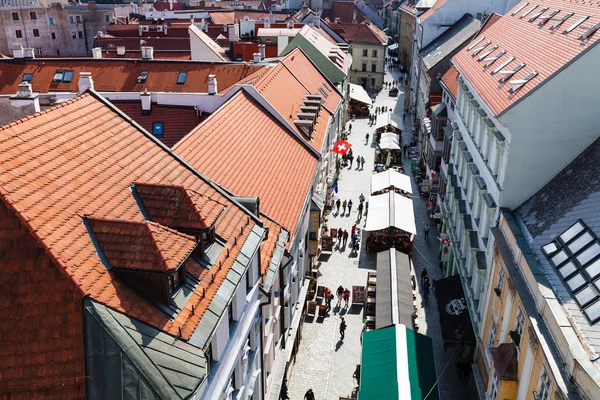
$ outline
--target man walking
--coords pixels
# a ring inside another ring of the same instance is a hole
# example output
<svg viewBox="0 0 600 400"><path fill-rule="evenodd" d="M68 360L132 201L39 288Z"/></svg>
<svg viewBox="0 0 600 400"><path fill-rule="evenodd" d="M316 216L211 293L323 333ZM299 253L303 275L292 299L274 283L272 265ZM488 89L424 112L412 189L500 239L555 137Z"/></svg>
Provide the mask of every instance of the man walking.
<svg viewBox="0 0 600 400"><path fill-rule="evenodd" d="M308 389L304 396L304 400L315 400L315 396L313 391L312 388L310 389Z"/></svg>
<svg viewBox="0 0 600 400"><path fill-rule="evenodd" d="M339 327L341 339L343 341L345 337L345 331L347 327L345 322L344 317L341 317L340 327ZM314 400L314 396L313 395L313 400Z"/></svg>
<svg viewBox="0 0 600 400"><path fill-rule="evenodd" d="M366 140L365 144L367 145L369 140L369 134L367 131L366 136ZM372 122L372 117L371 120Z"/></svg>
<svg viewBox="0 0 600 400"><path fill-rule="evenodd" d="M346 247L347 239L348 241L348 235L349 237L347 230L344 230L343 237L343 247Z"/></svg>
<svg viewBox="0 0 600 400"><path fill-rule="evenodd" d="M363 193L361 193L359 197L359 202L362 203L365 201L365 197Z"/></svg>
<svg viewBox="0 0 600 400"><path fill-rule="evenodd" d="M338 301L338 305L341 304L342 300L343 293L344 289L342 285L340 285L337 289L336 294L337 292Z"/></svg>
<svg viewBox="0 0 600 400"><path fill-rule="evenodd" d="M364 157L361 157L361 170L364 169L364 165L365 161Z"/></svg>
<svg viewBox="0 0 600 400"><path fill-rule="evenodd" d="M350 215L352 206L353 202L352 204L352 200L349 200L348 205L348 215Z"/></svg>
<svg viewBox="0 0 600 400"><path fill-rule="evenodd" d="M352 130L352 125L350 122L348 130L349 132L350 134Z"/></svg>
<svg viewBox="0 0 600 400"><path fill-rule="evenodd" d="M345 303L344 306L347 307L348 305L350 296L350 292L348 288L345 288L343 294L343 298Z"/></svg>
<svg viewBox="0 0 600 400"><path fill-rule="evenodd" d="M362 217L363 209L363 203L361 202L358 207L358 219L359 221Z"/></svg>
<svg viewBox="0 0 600 400"><path fill-rule="evenodd" d="M339 213L341 202L339 198L338 198L336 202L337 210L338 214Z"/></svg>
<svg viewBox="0 0 600 400"><path fill-rule="evenodd" d="M427 223L424 228L424 238L427 242L429 235L430 227L428 223Z"/></svg>

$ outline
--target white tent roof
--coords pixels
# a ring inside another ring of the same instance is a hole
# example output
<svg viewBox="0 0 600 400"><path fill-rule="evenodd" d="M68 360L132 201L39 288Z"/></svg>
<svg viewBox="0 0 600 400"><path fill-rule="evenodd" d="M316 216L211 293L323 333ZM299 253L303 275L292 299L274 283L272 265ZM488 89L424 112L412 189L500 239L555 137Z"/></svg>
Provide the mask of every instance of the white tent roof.
<svg viewBox="0 0 600 400"><path fill-rule="evenodd" d="M394 192L389 192L384 194L375 196L370 196L369 201L369 208L365 230L368 231L376 231L388 228L392 226L412 234L416 234L416 226L414 216L413 205L412 200L404 196Z"/></svg>
<svg viewBox="0 0 600 400"><path fill-rule="evenodd" d="M379 147L382 149L393 149L398 150L401 148L398 143L398 142L393 139L394 138L383 138L380 140Z"/></svg>
<svg viewBox="0 0 600 400"><path fill-rule="evenodd" d="M384 132L381 136L381 140L384 140L391 139L397 144L399 144L399 135L396 134L391 132Z"/></svg>
<svg viewBox="0 0 600 400"><path fill-rule="evenodd" d="M398 172L391 169L389 170L372 175L371 184L371 193L378 192L378 191L392 187L399 189L412 194L412 188L411 181L409 176Z"/></svg>
<svg viewBox="0 0 600 400"><path fill-rule="evenodd" d="M372 101L369 95L366 91L362 86L350 83L350 90L349 94L350 98L351 98L360 102L371 105Z"/></svg>

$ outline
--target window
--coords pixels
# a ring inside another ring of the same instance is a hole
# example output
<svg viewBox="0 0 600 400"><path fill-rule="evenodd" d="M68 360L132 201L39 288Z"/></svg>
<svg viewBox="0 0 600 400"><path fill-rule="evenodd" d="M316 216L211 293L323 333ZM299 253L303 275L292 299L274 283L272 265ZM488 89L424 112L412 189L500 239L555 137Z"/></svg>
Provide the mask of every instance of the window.
<svg viewBox="0 0 600 400"><path fill-rule="evenodd" d="M497 326L496 322L492 319L491 327L489 336L488 345L488 355L491 355L489 351L489 349L494 347L495 346L496 334Z"/></svg>
<svg viewBox="0 0 600 400"><path fill-rule="evenodd" d="M53 17L49 17L49 24L51 25L55 25L55 21Z"/></svg>
<svg viewBox="0 0 600 400"><path fill-rule="evenodd" d="M69 16L69 22L70 24L74 24L75 22L75 20L73 16Z"/></svg>
<svg viewBox="0 0 600 400"><path fill-rule="evenodd" d="M375 87L375 80L373 77L371 80L371 87Z"/></svg>
<svg viewBox="0 0 600 400"><path fill-rule="evenodd" d="M42 47L36 47L36 54L38 55L42 55Z"/></svg>
<svg viewBox="0 0 600 400"><path fill-rule="evenodd" d="M523 331L525 323L525 318L521 308L518 308L517 311L515 331L520 335L522 336Z"/></svg>
<svg viewBox="0 0 600 400"><path fill-rule="evenodd" d="M545 365L542 369L542 372L540 376L540 380L536 399L539 400L548 400L550 395L551 380L548 374Z"/></svg>
<svg viewBox="0 0 600 400"><path fill-rule="evenodd" d="M51 34L51 38L52 40L56 40L56 35L53 31Z"/></svg>
<svg viewBox="0 0 600 400"><path fill-rule="evenodd" d="M76 21L77 23L81 23L82 19L81 21L81 16L77 15L76 17Z"/></svg>
<svg viewBox="0 0 600 400"><path fill-rule="evenodd" d="M74 70L56 70L53 78L53 82L57 82L68 83L72 82L74 72L72 71Z"/></svg>
<svg viewBox="0 0 600 400"><path fill-rule="evenodd" d="M372 50L372 57L377 57L377 50Z"/></svg>
<svg viewBox="0 0 600 400"><path fill-rule="evenodd" d="M32 73L24 73L23 75L22 82L31 82L32 80Z"/></svg>
<svg viewBox="0 0 600 400"><path fill-rule="evenodd" d="M17 21L21 18L19 18L19 13L17 12L12 12L12 17L13 21Z"/></svg>
<svg viewBox="0 0 600 400"><path fill-rule="evenodd" d="M79 39L83 39L83 31L78 31L78 37Z"/></svg>
<svg viewBox="0 0 600 400"><path fill-rule="evenodd" d="M489 400L497 400L498 396L498 383L499 385L498 379L496 374L494 373L490 386L489 396Z"/></svg>
<svg viewBox="0 0 600 400"><path fill-rule="evenodd" d="M363 49L362 56L364 57L368 57L368 51L367 49Z"/></svg>
<svg viewBox="0 0 600 400"><path fill-rule="evenodd" d="M503 289L505 278L505 272L504 267L503 269L501 265L499 271L499 278L497 286L501 291Z"/></svg>
<svg viewBox="0 0 600 400"><path fill-rule="evenodd" d="M164 123L162 122L153 122L152 127L152 134L157 137L161 139L164 135Z"/></svg>
<svg viewBox="0 0 600 400"><path fill-rule="evenodd" d="M184 271L185 271L183 267L181 267L175 271L175 273L168 278L168 282L170 294L174 294L182 285L184 281L183 277Z"/></svg>
<svg viewBox="0 0 600 400"><path fill-rule="evenodd" d="M364 63L362 65L362 72L366 72L367 70L367 65L368 64Z"/></svg>
<svg viewBox="0 0 600 400"><path fill-rule="evenodd" d="M105 14L105 22L108 22L106 23L110 22L110 16L109 14Z"/></svg>
<svg viewBox="0 0 600 400"><path fill-rule="evenodd" d="M22 38L22 31L20 30L16 30L15 32L16 38Z"/></svg>
<svg viewBox="0 0 600 400"><path fill-rule="evenodd" d="M185 71L180 71L178 75L177 82L178 85L182 85L185 84L187 77L187 72Z"/></svg>
<svg viewBox="0 0 600 400"><path fill-rule="evenodd" d="M149 71L147 70L142 70L139 75L137 79L138 83L146 83L146 81L148 77Z"/></svg>
<svg viewBox="0 0 600 400"><path fill-rule="evenodd" d="M71 31L71 35L72 39L77 39L77 32L75 31Z"/></svg>
<svg viewBox="0 0 600 400"><path fill-rule="evenodd" d="M377 68L377 64L372 64L371 67L371 72L375 73Z"/></svg>
<svg viewBox="0 0 600 400"><path fill-rule="evenodd" d="M39 29L33 29L33 35L34 37L38 37L40 36L39 31Z"/></svg>
<svg viewBox="0 0 600 400"><path fill-rule="evenodd" d="M72 71L74 70L68 70L63 72L62 82L64 83L68 83L72 82L74 72Z"/></svg>
<svg viewBox="0 0 600 400"><path fill-rule="evenodd" d="M30 19L33 20L37 20L37 13L33 11L31 12L30 13Z"/></svg>

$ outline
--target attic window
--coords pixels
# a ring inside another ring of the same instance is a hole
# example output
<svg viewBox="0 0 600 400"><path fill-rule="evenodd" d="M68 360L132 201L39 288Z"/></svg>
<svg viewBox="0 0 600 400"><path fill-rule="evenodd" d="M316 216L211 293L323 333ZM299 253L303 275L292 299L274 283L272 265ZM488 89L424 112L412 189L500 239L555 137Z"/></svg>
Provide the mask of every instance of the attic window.
<svg viewBox="0 0 600 400"><path fill-rule="evenodd" d="M178 75L177 82L178 85L182 85L185 84L187 77L187 71L180 71Z"/></svg>
<svg viewBox="0 0 600 400"><path fill-rule="evenodd" d="M69 83L72 81L73 75L73 70L65 70L67 71L60 70L56 70L56 71L53 78L53 82L58 82Z"/></svg>
<svg viewBox="0 0 600 400"><path fill-rule="evenodd" d="M554 30L557 28L574 14L572 13L567 13L558 21L550 27L550 30Z"/></svg>
<svg viewBox="0 0 600 400"><path fill-rule="evenodd" d="M528 22L532 22L534 21L545 12L548 10L548 7L546 7L541 10L533 15L531 17Z"/></svg>
<svg viewBox="0 0 600 400"><path fill-rule="evenodd" d="M506 50L504 50L492 57L487 58L483 61L486 61L484 68L487 68L492 64L506 53Z"/></svg>
<svg viewBox="0 0 600 400"><path fill-rule="evenodd" d="M534 71L535 72L532 72L524 78L520 80L515 80L508 82L512 85L514 86L508 91L512 94L519 90L519 89L532 79L538 75L538 73Z"/></svg>
<svg viewBox="0 0 600 400"><path fill-rule="evenodd" d="M582 17L576 22L564 31L563 34L567 34L574 30L576 28L582 23L590 17L586 16L583 16L585 17Z"/></svg>
<svg viewBox="0 0 600 400"><path fill-rule="evenodd" d="M170 295L176 293L183 284L185 281L185 268L182 264L171 276L168 277L168 283Z"/></svg>
<svg viewBox="0 0 600 400"><path fill-rule="evenodd" d="M146 83L147 77L148 79L149 71L147 70L142 70L139 75L137 79L137 82L140 83Z"/></svg>
<svg viewBox="0 0 600 400"><path fill-rule="evenodd" d="M24 73L23 75L22 82L31 82L32 80L32 73Z"/></svg>
<svg viewBox="0 0 600 400"><path fill-rule="evenodd" d="M524 67L526 67L524 63L517 65L514 69L510 70L500 71L500 74L504 76L499 80L500 84L505 82L510 78L517 72Z"/></svg>
<svg viewBox="0 0 600 400"><path fill-rule="evenodd" d="M549 15L543 17L538 24L538 26L542 26L544 25L556 15L557 13L561 11L557 9L557 10L552 11Z"/></svg>
<svg viewBox="0 0 600 400"><path fill-rule="evenodd" d="M580 37L579 36L579 40L584 40L591 36L592 35L599 29L600 29L600 22L599 22L587 31Z"/></svg>
<svg viewBox="0 0 600 400"><path fill-rule="evenodd" d="M526 7L529 3L528 2L524 4L516 10L511 14L513 16L517 14Z"/></svg>
<svg viewBox="0 0 600 400"><path fill-rule="evenodd" d="M63 71L61 70L57 70L55 73L53 78L53 82L61 82L63 77Z"/></svg>
<svg viewBox="0 0 600 400"><path fill-rule="evenodd" d="M534 6L525 12L520 18L524 18L525 17L530 13L537 8L537 5L534 5Z"/></svg>

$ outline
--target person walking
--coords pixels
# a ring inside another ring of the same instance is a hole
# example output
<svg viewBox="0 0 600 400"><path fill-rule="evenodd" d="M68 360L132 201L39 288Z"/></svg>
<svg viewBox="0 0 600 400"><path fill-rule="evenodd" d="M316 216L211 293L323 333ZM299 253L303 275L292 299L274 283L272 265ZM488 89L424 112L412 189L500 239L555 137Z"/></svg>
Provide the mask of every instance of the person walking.
<svg viewBox="0 0 600 400"><path fill-rule="evenodd" d="M430 278L426 277L423 282L423 298L426 299L427 299L429 294L430 288L430 284L429 279Z"/></svg>
<svg viewBox="0 0 600 400"><path fill-rule="evenodd" d="M357 157L357 163L356 170L359 170L361 161L361 157L359 154Z"/></svg>
<svg viewBox="0 0 600 400"><path fill-rule="evenodd" d="M369 133L367 132L365 137L366 139L365 144L368 145L369 139Z"/></svg>
<svg viewBox="0 0 600 400"><path fill-rule="evenodd" d="M361 193L359 197L359 202L362 203L365 201L365 197L363 193Z"/></svg>
<svg viewBox="0 0 600 400"><path fill-rule="evenodd" d="M405 144L403 146L403 151L405 158L407 154L407 152L408 146Z"/></svg>
<svg viewBox="0 0 600 400"><path fill-rule="evenodd" d="M346 230L344 230L343 235L343 247L346 247L347 242L349 234L348 233Z"/></svg>
<svg viewBox="0 0 600 400"><path fill-rule="evenodd" d="M325 295L325 298L326 312L329 312L331 309L331 301L333 296L331 293L327 292Z"/></svg>
<svg viewBox="0 0 600 400"><path fill-rule="evenodd" d="M315 396L313 391L311 387L305 394L304 396L304 400L315 400Z"/></svg>
<svg viewBox="0 0 600 400"><path fill-rule="evenodd" d="M337 213L339 213L341 202L342 201L338 198L335 204L336 204L337 208Z"/></svg>
<svg viewBox="0 0 600 400"><path fill-rule="evenodd" d="M350 294L350 292L348 288L345 288L343 293L343 297L345 304L343 304L347 307L349 302Z"/></svg>
<svg viewBox="0 0 600 400"><path fill-rule="evenodd" d="M343 341L345 337L345 331L347 327L344 317L341 317L341 320L339 328L341 340ZM314 396L313 395L312 400L314 400ZM306 397L305 398L306 400Z"/></svg>
<svg viewBox="0 0 600 400"><path fill-rule="evenodd" d="M349 165L348 169L351 169L352 167L353 162L354 158L351 154L349 157Z"/></svg>
<svg viewBox="0 0 600 400"><path fill-rule="evenodd" d="M353 202L352 204L352 200L349 200L348 205L348 215L350 215L352 206Z"/></svg>
<svg viewBox="0 0 600 400"><path fill-rule="evenodd" d="M342 215L344 215L346 210L347 202L347 200L344 200L342 203Z"/></svg>
<svg viewBox="0 0 600 400"><path fill-rule="evenodd" d="M358 206L358 220L362 219L363 207L364 207L362 201Z"/></svg>
<svg viewBox="0 0 600 400"><path fill-rule="evenodd" d="M348 129L349 133L351 133L352 129L352 125L350 122Z"/></svg>
<svg viewBox="0 0 600 400"><path fill-rule="evenodd" d="M365 169L364 168L364 165L365 161L364 157L361 157L361 170Z"/></svg>
<svg viewBox="0 0 600 400"><path fill-rule="evenodd" d="M428 272L426 268L422 268L424 269L421 272L421 284L423 284L424 283L425 279L428 279Z"/></svg>
<svg viewBox="0 0 600 400"><path fill-rule="evenodd" d="M424 228L424 237L425 241L428 241L429 234L430 228L429 224L427 223Z"/></svg>
<svg viewBox="0 0 600 400"><path fill-rule="evenodd" d="M337 289L338 305L341 304L342 300L343 294L344 289L342 285L340 285Z"/></svg>

